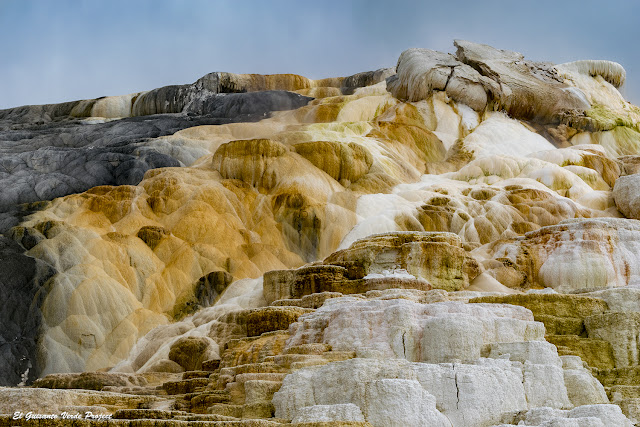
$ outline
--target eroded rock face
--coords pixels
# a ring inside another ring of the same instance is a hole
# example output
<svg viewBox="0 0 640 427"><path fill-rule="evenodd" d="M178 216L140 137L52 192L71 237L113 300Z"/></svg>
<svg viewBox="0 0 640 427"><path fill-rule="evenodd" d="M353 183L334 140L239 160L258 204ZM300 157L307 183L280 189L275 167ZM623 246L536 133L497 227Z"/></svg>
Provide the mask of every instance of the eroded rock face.
<svg viewBox="0 0 640 427"><path fill-rule="evenodd" d="M247 316L247 336L251 337L263 335L263 333L284 330L288 330L290 325L298 320L299 317L309 311L302 308L292 307L267 307L252 310Z"/></svg>
<svg viewBox="0 0 640 427"><path fill-rule="evenodd" d="M434 288L457 290L465 288L480 272L480 268L476 260L467 254L457 236L451 233L423 232L399 232L371 236L355 242L347 249L335 252L325 259L322 264L309 265L295 270L281 271L271 271L265 274L264 285L265 298L269 303L281 299L301 298L307 295L325 292L337 292L345 294L363 293L368 291L395 288L427 290Z"/></svg>
<svg viewBox="0 0 640 427"><path fill-rule="evenodd" d="M465 104L477 111L481 111L485 109L489 100L487 92L499 92L499 86L492 80L482 75L472 67L459 61L455 56L427 49L420 49L414 48L403 52L398 60L397 75L388 79L388 88L395 97L412 101L419 101L430 96L433 90L445 91L452 99Z"/></svg>
<svg viewBox="0 0 640 427"><path fill-rule="evenodd" d="M345 183L355 182L368 173L373 162L372 156L368 150L361 145L353 143L346 145L330 142L316 141L314 142L304 142L294 145L295 151L303 157L310 161L313 165L322 170L338 182Z"/></svg>
<svg viewBox="0 0 640 427"><path fill-rule="evenodd" d="M397 76L389 79L389 89L397 98L417 101L428 98L434 90L445 91L449 97L478 111L483 111L489 103L498 108L503 108L515 117L523 119L538 119L544 121L558 120L560 114L573 110L586 111L590 106L583 93L571 89L563 81L551 65L525 61L523 55L515 52L499 50L489 46L456 39L457 52L455 56L425 49L411 49L402 53L398 62Z"/></svg>
<svg viewBox="0 0 640 427"><path fill-rule="evenodd" d="M382 379L366 383L365 389L365 408L366 418L373 426L384 425L399 427L408 424L415 425L421 425L446 426L451 422L436 409L436 398L430 394L415 380L393 379ZM379 405L380 401L386 401L389 405Z"/></svg>
<svg viewBox="0 0 640 427"><path fill-rule="evenodd" d="M535 319L544 323L546 328L546 340L556 345L563 362L566 383L575 385L574 391L569 391L569 397L575 405L582 405L588 402L601 402L602 390L597 390L603 385L611 402L619 405L630 419L635 420L638 415L637 398L634 392L639 381L638 372L638 345L637 341L638 301L640 290L634 284L626 287L616 287L579 294L566 294L530 292L524 295L486 296L469 300L473 302L517 304L531 309ZM589 375L585 376L585 369L588 366L600 383L594 382L594 378Z"/></svg>
<svg viewBox="0 0 640 427"><path fill-rule="evenodd" d="M319 294L357 294L375 290L396 289L407 289L428 290L433 287L425 280L417 278L401 269L402 273L382 270L383 274L375 273L364 274L364 270L361 265L353 264L348 264L348 268L332 264L327 265L312 265L293 270L273 270L264 274L264 294L267 302L272 303L277 300L299 299Z"/></svg>
<svg viewBox="0 0 640 427"><path fill-rule="evenodd" d="M186 370L188 371L199 370L202 366L202 362L210 359L211 357L209 350L211 344L211 340L205 337L185 337L177 341L170 347L169 356L169 360L174 361Z"/></svg>
<svg viewBox="0 0 640 427"><path fill-rule="evenodd" d="M410 274L427 281L434 287L449 290L457 290L465 288L479 273L479 268L476 261L466 253L458 236L451 233L426 232L422 233L408 232L376 235L357 241L348 248L334 253L325 259L325 264L345 265L366 275L401 269L405 270Z"/></svg>
<svg viewBox="0 0 640 427"><path fill-rule="evenodd" d="M548 287L565 292L576 290L625 286L637 279L639 262L637 258L640 223L631 219L604 218L588 220L565 220L556 225L544 227L526 234L525 238L507 242L497 242L491 249L495 259L507 259L527 275L530 286Z"/></svg>
<svg viewBox="0 0 640 427"><path fill-rule="evenodd" d="M602 339L611 343L615 362L617 367L623 368L640 364L639 344L636 337L637 332L640 328L640 312L619 312L605 313L587 318L585 324L588 333L592 338Z"/></svg>
<svg viewBox="0 0 640 427"><path fill-rule="evenodd" d="M541 396L554 390L561 390L564 386L560 384L546 383L548 388L524 387L522 381L522 372L508 361L496 360L477 365L453 364L434 365L407 362L403 360L354 359L346 362L337 362L317 368L303 369L285 378L282 389L273 397L277 417L292 418L299 408L316 404L328 405L349 402L368 409L372 412L372 419L366 418L375 426L383 426L388 420L381 412L386 411L368 406L367 397L376 392L380 394L378 402L399 394L400 390L394 388L392 379L405 380L395 386L409 387L413 392L404 391L405 396L414 396L408 407L427 405L422 413L407 411L403 414L397 413L400 422L414 420L414 416L423 417L441 424L447 418L455 425L489 425L500 422L503 413L512 410L526 410L528 397L556 405L569 405L565 391L559 393L560 401L550 402L551 395ZM527 370L532 379L536 377L541 380L550 373L530 365ZM563 381L561 371L558 367L559 377L553 379Z"/></svg>
<svg viewBox="0 0 640 427"><path fill-rule="evenodd" d="M280 96L279 107L273 110L280 110L291 109L295 103L286 104L291 101L283 101L288 96L290 100L294 95L283 92L306 89L316 86L339 86L341 78L333 81L321 82L313 81L301 76L291 74L269 75L246 74L242 75L230 73L217 72L207 74L193 84L168 86L141 93L135 100L131 108L131 115L140 116L155 114L189 112L199 114L208 114L226 110L225 114L232 115L245 114L250 111L255 111L260 95L252 94L247 99L253 99L253 102L237 103L242 97L237 95L249 92L259 92L272 91ZM229 100L233 100L230 108L224 106Z"/></svg>
<svg viewBox="0 0 640 427"><path fill-rule="evenodd" d="M29 382L37 378L40 374L42 367L38 357L38 339L40 335L43 320L40 308L46 291L47 281L57 272L51 265L23 254L23 249L16 243L0 235L0 298L3 302L3 308L0 312L0 318L3 326L0 330L0 385L6 386Z"/></svg>
<svg viewBox="0 0 640 427"><path fill-rule="evenodd" d="M97 372L87 372L79 374L54 374L41 378L34 382L33 386L38 388L63 389L101 390L105 387L116 386L142 386L148 383L143 377L139 377L134 375Z"/></svg>
<svg viewBox="0 0 640 427"><path fill-rule="evenodd" d="M159 400L154 396L138 396L121 393L84 390L55 390L40 388L1 388L0 413L5 414L13 414L27 409L35 412L44 405L53 414L59 414L66 411L74 414L79 411L91 411L97 414L106 414L108 407L136 408L142 405L150 405Z"/></svg>
<svg viewBox="0 0 640 427"><path fill-rule="evenodd" d="M415 362L438 363L451 362L456 360L471 361L478 359L484 348L492 343L519 341L539 340L543 338L544 330L541 324L534 322L528 311L515 306L503 306L495 305L479 306L454 303L437 303L424 305L402 300L361 301L344 297L328 300L315 313L306 315L290 329L292 336L287 345L292 346L316 342L329 344L336 350L376 351L384 358L402 358Z"/></svg>

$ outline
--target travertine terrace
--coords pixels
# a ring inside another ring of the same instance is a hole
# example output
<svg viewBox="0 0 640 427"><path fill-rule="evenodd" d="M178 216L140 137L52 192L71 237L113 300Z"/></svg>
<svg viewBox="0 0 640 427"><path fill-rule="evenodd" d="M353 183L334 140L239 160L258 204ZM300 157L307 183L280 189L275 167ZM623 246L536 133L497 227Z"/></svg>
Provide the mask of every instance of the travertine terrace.
<svg viewBox="0 0 640 427"><path fill-rule="evenodd" d="M559 64L534 62L517 53L457 39L452 54L413 48L401 53L395 66L344 77L313 80L301 76L210 73L193 83L126 95L0 111L0 319L0 425L68 425L60 413L83 415L74 425L92 425L86 413L100 414L115 426L233 425L246 426L632 426L640 420L640 109L625 101L618 89L626 80L623 66L603 59ZM15 412L57 415L57 420L12 419Z"/></svg>

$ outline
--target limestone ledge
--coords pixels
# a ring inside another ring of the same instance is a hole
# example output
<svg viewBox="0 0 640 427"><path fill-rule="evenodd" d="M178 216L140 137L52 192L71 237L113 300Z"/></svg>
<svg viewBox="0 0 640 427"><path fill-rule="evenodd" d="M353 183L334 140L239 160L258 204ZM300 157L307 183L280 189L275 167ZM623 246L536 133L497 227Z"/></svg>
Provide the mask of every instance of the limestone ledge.
<svg viewBox="0 0 640 427"><path fill-rule="evenodd" d="M480 273L478 263L464 251L459 237L452 233L424 232L397 232L371 236L356 242L347 249L333 253L322 262L306 266L295 270L267 272L264 277L264 294L268 303L281 299L293 299L316 293L327 292L339 292L344 294L359 293L377 289L402 288L429 290L432 286L449 290L459 290L465 288Z"/></svg>

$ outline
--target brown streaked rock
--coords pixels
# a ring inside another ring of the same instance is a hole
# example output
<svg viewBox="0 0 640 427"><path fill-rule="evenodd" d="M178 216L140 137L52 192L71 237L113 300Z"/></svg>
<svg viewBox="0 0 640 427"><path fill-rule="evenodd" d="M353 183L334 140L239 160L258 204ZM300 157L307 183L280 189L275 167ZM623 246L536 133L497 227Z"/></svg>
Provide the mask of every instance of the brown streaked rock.
<svg viewBox="0 0 640 427"><path fill-rule="evenodd" d="M184 337L175 342L170 348L169 359L177 363L187 371L200 370L202 367L202 363L207 356L207 351L212 343L210 339L203 337Z"/></svg>
<svg viewBox="0 0 640 427"><path fill-rule="evenodd" d="M365 274L381 273L398 269L403 269L417 278L426 280L434 288L444 289L450 291L464 289L481 272L480 267L476 260L467 254L462 245L460 237L452 233L444 232L396 232L370 236L355 242L347 249L336 252L325 259L324 264L338 264L344 262L353 262L361 264Z"/></svg>
<svg viewBox="0 0 640 427"><path fill-rule="evenodd" d="M248 314L247 319L247 337L259 336L266 332L284 330L288 330L290 324L296 322L300 315L311 312L314 310L288 306L281 307L266 307L251 310Z"/></svg>
<svg viewBox="0 0 640 427"><path fill-rule="evenodd" d="M82 373L67 373L51 374L37 380L32 384L36 387L54 389L68 389L101 390L107 386L143 386L147 384L147 380L142 376L120 373L98 372L86 372Z"/></svg>

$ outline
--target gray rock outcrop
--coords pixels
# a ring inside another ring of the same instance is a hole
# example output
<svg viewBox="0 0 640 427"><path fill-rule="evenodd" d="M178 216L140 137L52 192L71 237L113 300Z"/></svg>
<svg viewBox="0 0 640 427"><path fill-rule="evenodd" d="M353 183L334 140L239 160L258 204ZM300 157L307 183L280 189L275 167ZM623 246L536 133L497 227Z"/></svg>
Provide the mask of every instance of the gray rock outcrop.
<svg viewBox="0 0 640 427"><path fill-rule="evenodd" d="M409 49L400 56L397 67L397 75L388 78L388 89L397 98L412 101L417 101L428 98L433 90L445 91L453 100L467 105L477 111L481 111L490 106L496 109L503 109L514 117L527 120L534 120L546 123L560 121L562 114L573 111L585 111L591 107L582 92L566 85L551 64L527 61L521 53L496 49L490 46L456 39L457 54L453 55L425 49Z"/></svg>
<svg viewBox="0 0 640 427"><path fill-rule="evenodd" d="M55 274L55 270L48 264L23 254L23 248L12 240L0 235L0 299L3 305L0 314L0 386L14 385L23 382L29 382L39 377L40 371L37 342L42 321L39 306L46 293L46 281Z"/></svg>

